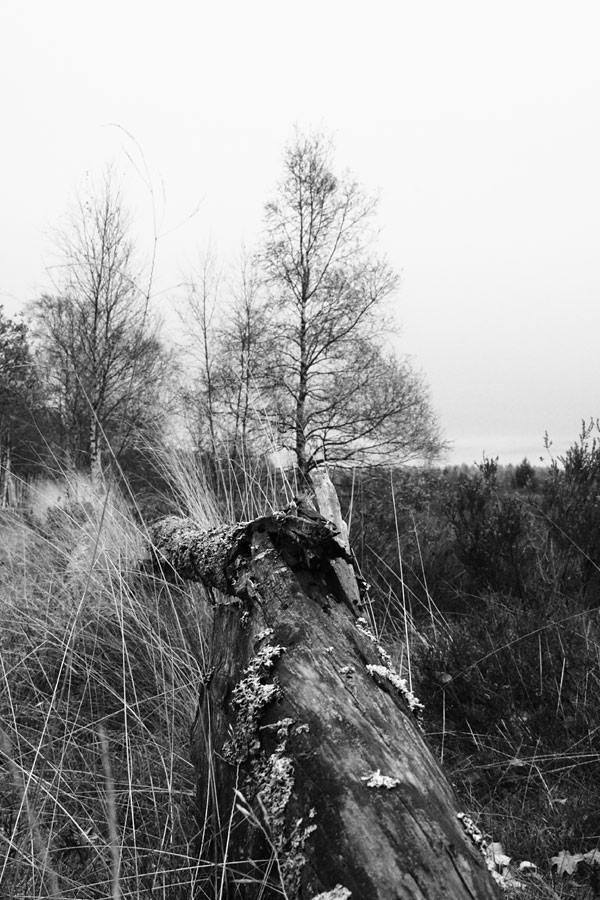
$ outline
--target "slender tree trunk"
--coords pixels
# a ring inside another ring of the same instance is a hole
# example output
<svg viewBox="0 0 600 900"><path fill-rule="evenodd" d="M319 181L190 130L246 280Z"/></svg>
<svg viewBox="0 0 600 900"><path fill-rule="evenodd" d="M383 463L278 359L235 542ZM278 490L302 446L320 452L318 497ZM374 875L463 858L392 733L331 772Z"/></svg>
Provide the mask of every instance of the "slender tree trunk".
<svg viewBox="0 0 600 900"><path fill-rule="evenodd" d="M209 337L209 324L206 307L206 292L203 298L203 311L202 328L204 375L206 387L207 408L211 446L212 451L217 457L217 444L215 430L214 399L214 387L212 375L212 368L211 349Z"/></svg>
<svg viewBox="0 0 600 900"><path fill-rule="evenodd" d="M89 441L90 447L89 460L90 476L94 484L99 484L102 479L101 450L101 431L99 422L97 416L96 410L92 408L90 414L90 437Z"/></svg>
<svg viewBox="0 0 600 900"><path fill-rule="evenodd" d="M308 393L308 367L306 357L307 352L306 343L306 302L303 298L300 308L298 389L296 398L295 419L295 432L297 465L301 478L306 482L308 475L308 465L306 441L306 404Z"/></svg>
<svg viewBox="0 0 600 900"><path fill-rule="evenodd" d="M156 525L152 537L155 564L217 589L210 656L192 734L192 754L197 776L197 806L200 862L212 864L213 879L202 896L270 900L283 897L296 900L462 900L491 900L499 895L480 853L464 835L449 785L425 743L414 714L420 707L355 609L361 598L355 581L351 597L346 583L351 560L337 527L317 516L300 516L293 509L249 522L210 531L195 530L188 522L171 518Z"/></svg>

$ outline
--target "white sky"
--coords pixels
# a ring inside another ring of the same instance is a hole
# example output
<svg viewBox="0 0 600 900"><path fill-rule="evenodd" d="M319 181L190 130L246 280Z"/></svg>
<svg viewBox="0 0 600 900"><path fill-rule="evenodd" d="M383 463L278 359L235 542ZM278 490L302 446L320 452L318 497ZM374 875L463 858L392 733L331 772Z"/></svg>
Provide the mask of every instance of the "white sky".
<svg viewBox="0 0 600 900"><path fill-rule="evenodd" d="M348 166L366 188L380 190L382 247L403 278L395 303L402 328L399 346L424 371L447 438L456 445L450 460L472 462L485 452L507 463L542 454L546 428L558 453L577 436L582 418L600 414L600 5L599 0L471 0L371 0L367 3L337 0L220 0L4 0L0 6L0 301L10 315L41 290L50 289L51 236L86 177L112 159L127 176L140 244L151 253L151 201L126 156L141 159L127 131L141 148L152 179L160 223L155 286L165 306L209 237L224 256L235 256L243 240L251 246L261 225L263 205L279 178L284 145L293 137L294 126L322 129L334 137L340 169Z"/></svg>

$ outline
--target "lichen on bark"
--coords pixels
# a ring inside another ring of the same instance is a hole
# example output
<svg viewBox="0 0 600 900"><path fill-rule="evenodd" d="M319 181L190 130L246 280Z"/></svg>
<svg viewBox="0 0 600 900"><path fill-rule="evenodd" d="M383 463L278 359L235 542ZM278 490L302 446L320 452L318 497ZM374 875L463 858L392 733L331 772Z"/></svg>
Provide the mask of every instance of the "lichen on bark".
<svg viewBox="0 0 600 900"><path fill-rule="evenodd" d="M279 693L277 682L268 680L275 661L283 651L283 647L271 645L267 643L258 651L250 662L243 676L232 691L232 707L236 713L231 736L223 746L223 756L228 762L239 765L259 753L261 747L258 729L261 714L265 708L276 699Z"/></svg>
<svg viewBox="0 0 600 900"><path fill-rule="evenodd" d="M297 895L306 858L304 850L306 842L317 826L312 822L315 811L310 809L303 817L290 821L288 806L293 793L295 778L295 766L286 748L290 735L308 730L308 725L296 723L292 718L284 718L269 724L261 725L261 719L266 709L280 697L280 690L272 670L285 648L266 642L255 654L232 692L231 704L235 714L231 735L223 746L222 755L228 763L241 767L240 793L246 803L238 807L256 827L263 831L275 856L284 888L289 896ZM266 752L260 735L275 732L276 745L271 753ZM272 631L268 629L259 635L262 640L271 638Z"/></svg>
<svg viewBox="0 0 600 900"><path fill-rule="evenodd" d="M313 808L303 817L290 821L288 805L292 797L295 780L295 768L291 757L287 752L287 743L291 733L309 730L307 725L297 725L292 718L285 718L268 727L277 731L277 748L267 757L257 759L253 765L251 779L257 803L262 813L272 848L276 855L280 873L286 893L290 897L298 896L302 873L306 862L305 843L317 827L313 820L316 814Z"/></svg>

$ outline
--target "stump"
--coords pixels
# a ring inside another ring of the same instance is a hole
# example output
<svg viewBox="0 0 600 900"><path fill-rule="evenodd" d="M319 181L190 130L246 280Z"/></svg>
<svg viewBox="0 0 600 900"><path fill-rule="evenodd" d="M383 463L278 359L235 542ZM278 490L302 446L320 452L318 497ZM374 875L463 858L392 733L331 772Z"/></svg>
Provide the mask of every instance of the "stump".
<svg viewBox="0 0 600 900"><path fill-rule="evenodd" d="M216 590L210 658L192 731L192 755L196 774L200 856L214 865L212 886L199 896L301 900L486 900L500 896L481 854L464 832L448 782L424 740L417 721L420 704L397 673L360 612L361 593L353 576L352 559L338 527L324 518L293 508L249 522L203 532L188 521L170 518L153 527L154 563Z"/></svg>

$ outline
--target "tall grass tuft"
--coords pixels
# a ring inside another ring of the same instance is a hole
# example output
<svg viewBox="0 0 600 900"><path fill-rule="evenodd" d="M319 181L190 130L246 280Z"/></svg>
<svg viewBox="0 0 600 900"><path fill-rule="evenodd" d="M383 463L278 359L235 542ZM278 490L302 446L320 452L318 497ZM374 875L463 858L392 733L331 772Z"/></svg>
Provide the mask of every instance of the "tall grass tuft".
<svg viewBox="0 0 600 900"><path fill-rule="evenodd" d="M139 567L145 552L145 535L138 518L114 489L98 488L79 478L65 485L61 505L50 507L41 519L9 509L0 509L0 720L0 895L7 900L121 898L191 898L203 882L204 870L195 848L194 782L189 750L189 728L194 716L205 657L206 609L199 589L166 583Z"/></svg>

